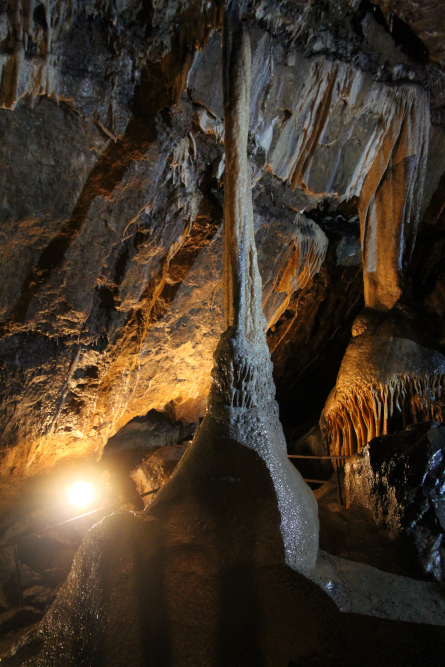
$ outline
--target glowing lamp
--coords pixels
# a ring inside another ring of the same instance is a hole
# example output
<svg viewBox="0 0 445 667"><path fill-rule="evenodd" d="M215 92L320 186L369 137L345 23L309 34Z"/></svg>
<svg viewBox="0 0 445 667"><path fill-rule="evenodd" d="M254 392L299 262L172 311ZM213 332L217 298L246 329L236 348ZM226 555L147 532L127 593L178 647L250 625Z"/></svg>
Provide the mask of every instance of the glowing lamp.
<svg viewBox="0 0 445 667"><path fill-rule="evenodd" d="M78 508L85 508L93 501L95 494L94 488L92 484L82 481L78 481L68 488L68 497L72 505Z"/></svg>

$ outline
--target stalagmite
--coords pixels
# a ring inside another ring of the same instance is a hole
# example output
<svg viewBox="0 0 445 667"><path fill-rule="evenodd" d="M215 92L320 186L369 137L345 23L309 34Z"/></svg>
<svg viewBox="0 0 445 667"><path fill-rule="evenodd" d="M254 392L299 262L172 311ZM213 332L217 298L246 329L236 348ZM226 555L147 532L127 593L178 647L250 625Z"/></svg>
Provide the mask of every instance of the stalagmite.
<svg viewBox="0 0 445 667"><path fill-rule="evenodd" d="M187 487L198 473L201 485L209 483L202 477L207 466L213 467L215 459L229 443L237 451L236 458L244 457L246 448L253 451L263 474L265 463L272 481L280 515L280 525L287 563L298 568L314 566L318 548L318 529L317 506L311 491L287 458L285 439L278 415L269 349L266 342L266 322L263 314L261 279L258 269L254 233L250 176L247 160L247 147L249 112L250 43L237 16L233 2L227 11L224 38L224 57L223 68L226 164L225 175L224 244L223 281L226 331L222 335L216 351L206 415L190 449L171 482L154 501L153 512L164 512L163 508ZM260 485L251 492L256 493L259 511L264 498ZM236 488L230 491L235 504ZM261 530L269 531L265 523Z"/></svg>
<svg viewBox="0 0 445 667"><path fill-rule="evenodd" d="M266 342L266 325L261 302L262 291L255 246L250 179L247 160L250 54L249 39L241 25L234 1L229 4L225 22L224 84L226 155L224 239L224 287L226 328L217 347L206 416L174 474L143 513L126 513L110 516L91 530L77 555L70 576L38 633L42 644L36 665L123 664L130 665L257 664L259 620L253 621L258 610L252 608L246 617L252 628L245 636L252 653L231 658L233 637L220 641L237 604L264 604L256 586L257 571L287 565L306 572L315 565L318 549L318 513L314 495L287 458L285 438L278 416L270 355ZM241 597L233 596L233 588L239 586L242 578ZM119 631L125 618L125 633Z"/></svg>

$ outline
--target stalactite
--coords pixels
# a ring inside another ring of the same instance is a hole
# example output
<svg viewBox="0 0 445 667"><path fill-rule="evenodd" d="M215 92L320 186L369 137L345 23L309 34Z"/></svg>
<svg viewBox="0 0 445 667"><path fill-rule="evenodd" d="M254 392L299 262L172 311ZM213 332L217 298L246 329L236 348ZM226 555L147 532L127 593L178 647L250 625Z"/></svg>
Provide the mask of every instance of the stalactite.
<svg viewBox="0 0 445 667"><path fill-rule="evenodd" d="M444 394L445 380L445 365L436 373L430 372L420 376L404 373L395 374L384 383L376 380L370 384L350 383L347 391L334 389L326 404L322 419L322 429L331 454L348 456L361 452L362 448L375 437L393 432L414 423L431 420L445 421L445 406L440 400Z"/></svg>
<svg viewBox="0 0 445 667"><path fill-rule="evenodd" d="M394 121L389 126L373 163L364 180L358 207L361 226L365 301L366 306L380 310L390 309L401 296L403 289L403 268L410 261L417 233L424 188L428 148L430 120L429 115L429 100L427 94L419 88L403 87L394 104Z"/></svg>
<svg viewBox="0 0 445 667"><path fill-rule="evenodd" d="M7 44L10 48L4 55L0 56L0 106L13 108L20 98L27 93L34 97L40 94L55 95L57 90L59 63L57 51L59 42L72 26L75 18L84 5L78 0L44 0L40 3L30 0L18 0L14 2L8 2L8 9L5 35L1 35L3 44ZM36 52L32 58L24 57L30 44L34 45ZM104 9L109 12L111 3L104 3ZM37 8L41 11L36 13Z"/></svg>

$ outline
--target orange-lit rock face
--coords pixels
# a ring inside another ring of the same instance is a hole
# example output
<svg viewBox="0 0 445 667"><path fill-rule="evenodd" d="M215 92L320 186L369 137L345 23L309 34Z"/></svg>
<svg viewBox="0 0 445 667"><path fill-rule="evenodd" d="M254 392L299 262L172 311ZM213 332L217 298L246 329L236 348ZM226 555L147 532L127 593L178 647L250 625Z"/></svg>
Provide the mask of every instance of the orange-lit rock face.
<svg viewBox="0 0 445 667"><path fill-rule="evenodd" d="M266 340L266 323L262 308L262 291L255 244L251 186L247 158L250 51L249 37L239 19L237 2L228 3L224 25L224 90L226 157L224 216L223 285L225 328L215 352L211 388L205 416L172 478L157 494L144 514L127 513L122 522L119 513L94 526L86 540L64 589L42 627L35 665L103 661L112 665L124 659L135 667L150 661L152 641L149 630L153 617L149 607L155 595L160 607L168 609L162 626L177 625L177 611L189 608L190 618L196 618L197 589L205 590L205 622L197 621L207 636L217 636L224 619L223 605L231 612L234 602L222 604L224 589L233 590L227 574L240 571L250 580L257 571L290 565L301 570L313 568L318 553L318 519L316 498L287 457L286 444L278 416L270 355ZM127 650L123 649L122 634L112 631L116 609L124 610L130 628L139 627L138 635L144 636L144 644L126 632ZM185 566L189 583L185 591L176 575L176 591L170 590L169 573L173 554L181 554L181 572ZM170 632L168 652L156 651L158 665L184 663L183 647L177 655ZM106 545L106 539L119 524L122 543L132 551L134 567L129 567L119 541L111 551ZM155 592L147 583L146 573L154 570L155 564L145 560L146 555L161 563L160 585ZM194 661L209 663L208 641L199 640L206 648L191 651ZM149 462L132 475L138 485L148 485ZM157 483L161 484L167 473L165 462L153 463ZM127 580L123 596L118 579L110 586L114 571L120 570ZM263 603L262 588L254 584L251 589L259 605ZM89 562L94 571L87 587L82 575ZM243 634L248 641L257 641L259 626ZM190 579L190 561L200 584ZM215 581L219 590L216 596L219 612L214 609ZM109 576L104 579L102 570L104 562ZM93 648L89 637L94 637L97 648ZM148 546L154 537L155 551ZM136 544L129 533L137 536Z"/></svg>
<svg viewBox="0 0 445 667"><path fill-rule="evenodd" d="M0 7L0 33L5 52L1 55L0 166L0 275L1 357L0 415L2 470L30 474L65 456L99 454L110 436L135 416L154 408L190 422L203 415L214 347L223 328L221 279L224 140L220 70L221 46L221 3L180 2L147 10L147 4L124 0L120 3L10 3ZM252 40L252 88L248 145L259 268L263 282L263 303L271 347L276 352L283 393L317 361L320 383L334 347L338 366L346 337L340 312L351 322L360 307L361 289L352 283L352 270L332 268L339 217L353 228L360 214L364 238L366 299L378 308L388 309L400 292L402 271L415 239L419 204L433 226L443 207L444 136L442 75L433 62L422 68L401 51L370 13L349 2L327 3L323 15L313 3L255 1L247 19ZM423 157L428 147L425 188L421 188ZM427 143L429 113L433 122ZM307 325L297 314L309 314ZM306 355L296 351L304 344Z"/></svg>

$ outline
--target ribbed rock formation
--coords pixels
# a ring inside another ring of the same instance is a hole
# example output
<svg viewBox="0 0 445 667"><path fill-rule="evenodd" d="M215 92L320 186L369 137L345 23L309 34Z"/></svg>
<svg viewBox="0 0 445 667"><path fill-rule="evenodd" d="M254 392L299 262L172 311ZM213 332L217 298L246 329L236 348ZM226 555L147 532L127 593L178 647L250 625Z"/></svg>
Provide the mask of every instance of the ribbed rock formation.
<svg viewBox="0 0 445 667"><path fill-rule="evenodd" d="M353 335L342 362L335 387L330 393L323 411L321 420L323 432L332 454L348 456L360 452L366 444L375 437L393 432L414 423L435 419L442 422L445 418L445 408L443 400L445 393L445 356L427 346L422 338L415 334L416 327L395 311L392 316L378 317L370 311L365 312L354 322Z"/></svg>
<svg viewBox="0 0 445 667"><path fill-rule="evenodd" d="M223 326L220 274L224 128L222 124L220 2L145 3L139 0L116 2L8 2L0 6L1 63L0 156L1 293L0 390L1 471L18 475L37 473L67 456L100 455L109 437L134 417L155 408L190 423L203 416L209 388L213 351ZM419 211L433 223L443 207L440 182L444 170L443 75L437 63L420 65L396 44L388 26L370 5L345 2L303 3L256 0L241 5L252 39L252 81L248 151L251 166L259 266L263 281L263 305L282 394L290 397L290 388L300 376L326 378L315 412L319 410L338 369L346 338L343 310L348 326L360 308L361 290L355 269L336 270L330 261L342 219L356 229L357 214L361 216L367 300L387 309L403 288L402 275L415 241ZM392 244L378 240L388 234L388 207L396 233ZM395 8L396 16L414 17L405 1ZM352 306L341 302L346 292Z"/></svg>
<svg viewBox="0 0 445 667"><path fill-rule="evenodd" d="M52 0L42 3L36 3L19 0L12 3L1 26L2 43L11 50L3 54L0 63L0 105L12 108L24 94L29 93L34 97L40 94L53 95L57 87L57 48L59 40L69 31L77 14L80 10L80 3L75 0L62 1Z"/></svg>
<svg viewBox="0 0 445 667"><path fill-rule="evenodd" d="M442 418L443 406L435 401L441 399L445 358L438 352L426 349L399 333L368 326L373 320L372 311L390 311L403 295L407 268L412 255L424 199L430 124L428 99L425 91L418 87L400 86L388 106L376 133L378 148L363 180L358 203L360 217L365 305L368 310L353 329L354 337L348 347L338 374L336 385L328 398L322 415L323 431L332 453L349 455L358 451L374 436L389 433L400 415L403 425L432 418Z"/></svg>
<svg viewBox="0 0 445 667"><path fill-rule="evenodd" d="M423 197L430 124L428 99L424 91L418 88L401 87L397 91L395 102L392 106L387 132L382 138L375 160L365 179L358 206L361 221L365 306L379 310L391 309L403 293L403 273L410 260L417 233Z"/></svg>
<svg viewBox="0 0 445 667"><path fill-rule="evenodd" d="M220 24L222 3L215 1L203 5L192 0L167 8L156 5L149 12L143 2L102 0L92 3L81 0L45 0L41 3L30 0L18 0L0 8L0 36L2 47L0 58L0 107L12 108L26 95L33 100L39 95L45 95L54 99L73 103L87 117L94 117L96 123L107 136L115 140L124 134L133 115L131 100L140 80L145 64L155 50L157 59L165 58L162 64L163 72L170 78L171 94L174 100L182 92L184 75L167 55L174 41L183 59L181 64L186 74L196 47L206 39L209 25ZM180 16L179 27L175 34L171 29L172 21ZM146 37L154 29L156 43L147 44ZM196 14L203 15L204 21L196 21ZM87 27L89 22L94 24L91 31Z"/></svg>

